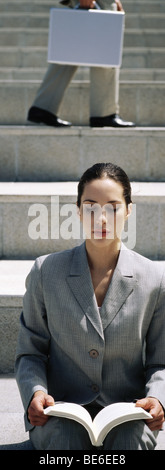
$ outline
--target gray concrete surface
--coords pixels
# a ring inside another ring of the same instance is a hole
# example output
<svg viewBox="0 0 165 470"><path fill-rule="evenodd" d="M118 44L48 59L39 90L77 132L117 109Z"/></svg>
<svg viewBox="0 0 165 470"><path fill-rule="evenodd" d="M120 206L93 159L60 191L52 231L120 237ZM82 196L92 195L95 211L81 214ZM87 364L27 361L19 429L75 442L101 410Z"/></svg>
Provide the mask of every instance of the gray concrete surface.
<svg viewBox="0 0 165 470"><path fill-rule="evenodd" d="M133 120L137 126L164 126L165 91L165 81L132 81L124 81L120 83L120 113L129 120ZM0 125L22 125L26 123L28 109L33 101L37 92L41 82L38 80L13 80L5 81L0 81L0 105L1 109L0 120ZM65 93L60 109L60 115L71 121L73 125L80 126L89 126L89 82L79 81L72 81Z"/></svg>
<svg viewBox="0 0 165 470"><path fill-rule="evenodd" d="M62 128L53 128L46 126L0 126L0 133L1 148L0 155L0 181L7 182L15 181L20 182L73 181L78 180L86 169L87 165L87 157L89 165L102 161L107 161L107 156L111 162L120 165L128 173L131 181L141 181L145 182L154 181L160 182L165 180L164 170L165 152L165 128L151 127L137 127L132 129L96 128L92 130L87 127L73 127L68 129ZM1 193L1 183L0 185L0 195Z"/></svg>
<svg viewBox="0 0 165 470"><path fill-rule="evenodd" d="M23 408L18 388L15 379L13 375L9 376L4 376L0 376L0 400L1 404L0 415L0 420L1 424L0 429L0 450L9 450L30 449L29 434L25 432L24 425Z"/></svg>
<svg viewBox="0 0 165 470"><path fill-rule="evenodd" d="M40 255L73 247L81 242L81 233L79 220L76 213L76 205L72 206L74 222L70 220L70 234L67 225L67 218L69 222L68 208L65 204L75 204L77 193L77 181L67 182L21 183L0 183L0 215L1 219L0 232L0 256L6 259L24 259L35 258ZM136 216L137 224L132 225L131 233L134 239L128 247L147 257L157 260L165 260L165 182L132 182L132 189L134 208L136 208ZM51 196L59 196L59 204L56 198L57 203ZM41 233L37 234L35 226L37 222L39 232ZM129 222L133 224L134 219L132 214ZM91 157L89 152L88 161L89 166ZM59 228L58 235L56 228L59 222ZM65 221L64 218L63 207L65 207ZM61 225L66 222L65 227ZM38 219L38 213L41 220Z"/></svg>

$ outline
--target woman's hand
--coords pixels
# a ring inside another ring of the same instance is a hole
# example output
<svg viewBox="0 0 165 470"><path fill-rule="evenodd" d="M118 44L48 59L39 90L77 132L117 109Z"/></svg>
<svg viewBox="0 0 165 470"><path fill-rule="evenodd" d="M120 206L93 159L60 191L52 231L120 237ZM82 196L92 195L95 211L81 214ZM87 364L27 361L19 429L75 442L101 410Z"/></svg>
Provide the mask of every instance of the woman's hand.
<svg viewBox="0 0 165 470"><path fill-rule="evenodd" d="M150 397L146 397L146 398L138 400L136 403L136 406L141 407L147 411L151 414L153 418L151 420L149 419L146 420L146 423L151 430L153 431L162 429L163 423L165 419L163 407L162 406L158 400L158 399Z"/></svg>
<svg viewBox="0 0 165 470"><path fill-rule="evenodd" d="M47 394L42 391L37 391L33 396L28 409L28 418L31 424L35 426L42 426L48 421L49 417L45 415L44 414L44 408L48 407L49 406L54 405L54 401L53 397Z"/></svg>

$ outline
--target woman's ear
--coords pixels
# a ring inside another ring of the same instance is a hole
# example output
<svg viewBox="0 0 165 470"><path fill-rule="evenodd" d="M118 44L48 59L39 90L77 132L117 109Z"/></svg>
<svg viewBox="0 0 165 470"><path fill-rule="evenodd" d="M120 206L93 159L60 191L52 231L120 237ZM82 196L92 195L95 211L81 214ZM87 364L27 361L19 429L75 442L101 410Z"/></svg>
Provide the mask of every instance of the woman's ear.
<svg viewBox="0 0 165 470"><path fill-rule="evenodd" d="M80 209L78 205L78 202L76 202L77 208L77 214L80 218Z"/></svg>
<svg viewBox="0 0 165 470"><path fill-rule="evenodd" d="M131 203L129 204L128 204L126 218L127 218L131 215L132 211L132 203Z"/></svg>

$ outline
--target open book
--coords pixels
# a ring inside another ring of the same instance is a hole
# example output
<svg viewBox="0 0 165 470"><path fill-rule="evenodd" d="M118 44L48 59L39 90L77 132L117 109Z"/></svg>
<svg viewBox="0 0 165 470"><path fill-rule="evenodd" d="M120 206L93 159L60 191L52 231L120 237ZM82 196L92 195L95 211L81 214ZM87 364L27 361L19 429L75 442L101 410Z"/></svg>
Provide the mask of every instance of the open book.
<svg viewBox="0 0 165 470"><path fill-rule="evenodd" d="M111 404L101 410L95 417L93 421L88 411L82 406L74 403L62 402L56 402L55 405L49 407L44 410L44 415L50 415L57 416L74 420L78 422L84 426L88 432L91 440L92 445L97 446L101 446L106 436L110 431L114 427L124 422L133 420L142 419L151 419L152 417L149 413L140 407L136 407L134 403L127 403L127 402Z"/></svg>

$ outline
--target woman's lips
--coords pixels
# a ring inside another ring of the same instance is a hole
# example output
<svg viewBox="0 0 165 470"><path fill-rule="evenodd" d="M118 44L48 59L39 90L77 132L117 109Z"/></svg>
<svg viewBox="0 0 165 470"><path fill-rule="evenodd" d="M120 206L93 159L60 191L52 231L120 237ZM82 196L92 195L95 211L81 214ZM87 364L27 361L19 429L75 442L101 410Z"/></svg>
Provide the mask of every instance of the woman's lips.
<svg viewBox="0 0 165 470"><path fill-rule="evenodd" d="M102 237L103 238L104 236L104 238L110 234L110 231L104 229L102 230L94 230L92 233L95 235L93 236Z"/></svg>

